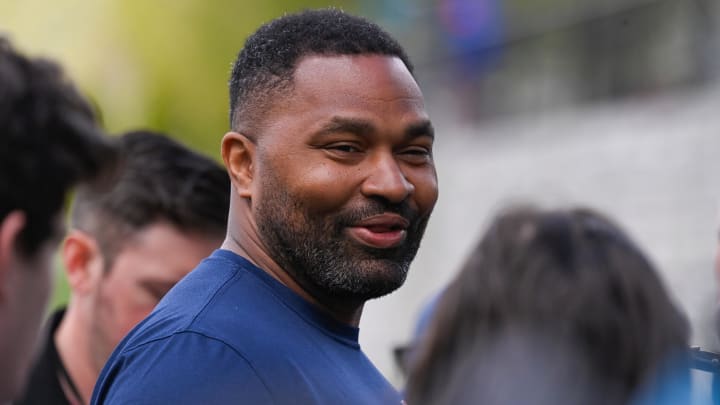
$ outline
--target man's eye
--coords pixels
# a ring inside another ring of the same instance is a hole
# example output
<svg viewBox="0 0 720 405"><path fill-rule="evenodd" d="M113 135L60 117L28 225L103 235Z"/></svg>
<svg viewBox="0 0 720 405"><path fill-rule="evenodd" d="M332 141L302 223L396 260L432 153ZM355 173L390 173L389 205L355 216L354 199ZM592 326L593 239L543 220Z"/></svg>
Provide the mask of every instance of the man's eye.
<svg viewBox="0 0 720 405"><path fill-rule="evenodd" d="M162 282L157 283L153 282L146 282L141 284L141 287L154 299L158 301L166 295L172 287L174 283Z"/></svg>
<svg viewBox="0 0 720 405"><path fill-rule="evenodd" d="M399 152L399 157L405 161L411 164L426 164L432 160L432 154L431 150L425 147L409 147L404 149Z"/></svg>
<svg viewBox="0 0 720 405"><path fill-rule="evenodd" d="M350 144L339 144L335 145L332 145L327 148L330 150L347 153L355 153L360 152L360 148L354 145Z"/></svg>
<svg viewBox="0 0 720 405"><path fill-rule="evenodd" d="M159 301L161 299L166 295L169 290L168 289L160 288L151 288L147 290L151 295L152 296Z"/></svg>
<svg viewBox="0 0 720 405"><path fill-rule="evenodd" d="M431 150L427 148L423 147L408 147L410 148L403 149L400 153L403 155L415 158L426 158L431 156Z"/></svg>
<svg viewBox="0 0 720 405"><path fill-rule="evenodd" d="M421 147L414 147L412 148L408 148L403 151L404 154L417 155L430 155L430 151L428 149Z"/></svg>

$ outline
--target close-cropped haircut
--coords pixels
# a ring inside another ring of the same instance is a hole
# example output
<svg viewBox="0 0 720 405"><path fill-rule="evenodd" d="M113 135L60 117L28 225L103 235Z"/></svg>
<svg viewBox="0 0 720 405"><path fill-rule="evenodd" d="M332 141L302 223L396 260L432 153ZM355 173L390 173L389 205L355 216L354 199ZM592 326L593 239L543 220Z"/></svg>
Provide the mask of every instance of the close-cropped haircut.
<svg viewBox="0 0 720 405"><path fill-rule="evenodd" d="M262 119L262 115L282 91L286 91L292 87L292 77L298 63L303 57L313 55L335 56L342 55L383 55L399 57L412 74L413 68L404 50L393 37L376 24L358 16L350 15L338 9L329 9L309 10L284 16L271 21L262 26L247 39L234 64L229 82L230 110L230 127L237 131L240 125L251 126Z"/></svg>
<svg viewBox="0 0 720 405"><path fill-rule="evenodd" d="M148 226L158 222L169 223L181 231L222 238L226 231L230 196L230 182L226 171L216 162L159 133L147 131L133 131L118 137L121 160L113 183L109 188L99 189L90 185L78 187L72 210L72 226L93 236L97 241L104 255L107 268L127 239Z"/></svg>
<svg viewBox="0 0 720 405"><path fill-rule="evenodd" d="M529 331L527 337L539 336L552 339L536 339L536 351L548 349L542 341L567 344L556 348L572 354L572 361L579 360L589 371L592 383L602 392L597 403L626 403L636 391L647 384L673 359L682 359L686 350L689 331L686 319L673 303L652 264L622 230L605 217L589 209L577 209L544 211L533 208L517 207L497 216L457 276L441 297L427 332L423 337L411 367L408 390L408 403L447 403L437 399L458 375L457 365L473 353L470 363L479 364L492 357L492 349L514 330ZM549 370L553 363L569 359L557 359L540 365L539 370ZM562 389L574 390L572 381L565 381ZM498 367L508 363L496 362Z"/></svg>
<svg viewBox="0 0 720 405"><path fill-rule="evenodd" d="M49 60L28 58L15 50L7 39L0 37L0 221L13 211L18 210L24 213L26 222L19 235L18 250L27 256L35 254L41 245L53 237L59 237L58 216L62 210L68 190L77 182L95 177L114 162L115 151L110 140L97 125L93 110L65 76L57 64Z"/></svg>

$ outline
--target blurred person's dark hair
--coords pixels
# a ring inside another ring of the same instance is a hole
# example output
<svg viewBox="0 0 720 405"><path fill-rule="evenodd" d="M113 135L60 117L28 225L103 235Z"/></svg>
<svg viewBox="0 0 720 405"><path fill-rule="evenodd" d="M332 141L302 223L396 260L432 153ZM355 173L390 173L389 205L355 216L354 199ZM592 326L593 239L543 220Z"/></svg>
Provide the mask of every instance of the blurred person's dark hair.
<svg viewBox="0 0 720 405"><path fill-rule="evenodd" d="M93 236L97 241L105 259L105 267L109 269L115 256L129 237L142 229L159 221L167 222L181 231L210 236L224 236L226 228L230 195L230 180L224 168L209 158L187 148L178 142L160 133L148 131L134 131L123 134L118 140L122 161L119 174L110 187L98 188L91 184L80 186L77 190L72 210L71 225Z"/></svg>
<svg viewBox="0 0 720 405"><path fill-rule="evenodd" d="M16 209L25 213L26 223L19 235L19 249L25 255L32 256L46 240L61 236L56 218L66 201L66 191L79 180L97 177L102 169L114 165L116 152L111 143L98 126L92 108L64 75L60 67L52 61L28 58L15 51L8 40L0 36L0 125L0 220Z"/></svg>
<svg viewBox="0 0 720 405"><path fill-rule="evenodd" d="M528 207L516 207L498 216L438 303L429 326L413 356L407 390L408 403L421 404L470 403L481 398L487 403L516 403L493 398L492 394L505 393L516 399L528 383L539 393L556 387L556 403L628 403L634 395L648 387L675 359L684 363L689 331L687 321L671 300L652 264L620 228L598 213L587 209L543 211ZM518 381L491 382L503 375L502 370L519 371ZM467 398L468 393L482 391L471 387L487 388L480 398ZM522 345L531 356L512 356ZM526 374L528 369L536 372L536 379ZM544 352L555 353L551 356L538 356Z"/></svg>
<svg viewBox="0 0 720 405"><path fill-rule="evenodd" d="M98 182L108 178L103 175L115 167L117 151L114 145L99 127L91 108L55 63L49 60L29 58L15 50L7 39L0 37L0 332L0 403L14 400L25 385L34 347L53 286L53 255L64 232L62 215L68 192L77 182L94 180Z"/></svg>
<svg viewBox="0 0 720 405"><path fill-rule="evenodd" d="M262 123L264 114L278 97L282 97L281 93L292 88L293 74L298 63L304 56L319 55L329 56L342 55L364 55L371 54L395 56L401 59L410 72L413 73L413 67L404 50L398 42L375 24L361 17L350 15L336 9L324 9L320 10L309 10L272 21L259 29L247 39L234 64L229 84L230 94L230 124L232 129L239 132L247 132L248 137L252 135L253 123Z"/></svg>

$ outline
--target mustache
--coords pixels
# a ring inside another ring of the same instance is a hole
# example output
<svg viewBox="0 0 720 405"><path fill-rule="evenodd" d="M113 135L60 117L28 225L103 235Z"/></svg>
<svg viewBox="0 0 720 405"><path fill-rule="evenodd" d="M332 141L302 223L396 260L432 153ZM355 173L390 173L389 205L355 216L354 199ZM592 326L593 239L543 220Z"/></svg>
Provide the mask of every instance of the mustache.
<svg viewBox="0 0 720 405"><path fill-rule="evenodd" d="M373 216L387 213L391 213L399 215L406 219L412 226L416 224L420 218L419 212L411 207L406 201L399 203L390 203L378 200L369 200L360 207L354 207L341 214L338 221L343 227L347 226L351 226L365 219Z"/></svg>

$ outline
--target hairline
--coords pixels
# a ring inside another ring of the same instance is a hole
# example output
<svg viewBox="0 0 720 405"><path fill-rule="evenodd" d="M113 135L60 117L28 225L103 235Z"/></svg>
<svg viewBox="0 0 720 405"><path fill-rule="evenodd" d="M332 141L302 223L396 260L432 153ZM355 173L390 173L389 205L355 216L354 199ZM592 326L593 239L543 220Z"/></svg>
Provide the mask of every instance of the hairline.
<svg viewBox="0 0 720 405"><path fill-rule="evenodd" d="M309 58L340 58L381 57L399 60L412 78L417 81L412 67L407 64L399 54L374 52L351 53L333 52L308 52L296 58L287 76L274 76L277 80L274 85L264 86L257 86L254 91L248 94L254 100L243 104L235 100L236 107L232 114L233 118L231 125L231 130L243 134L253 141L257 141L256 135L265 123L266 119L279 104L278 100L284 100L292 96L294 91L296 74L300 65ZM242 113L244 104L246 110L262 110L262 113L252 112ZM265 93L261 100L251 96L259 93ZM243 115L250 118L241 119Z"/></svg>

